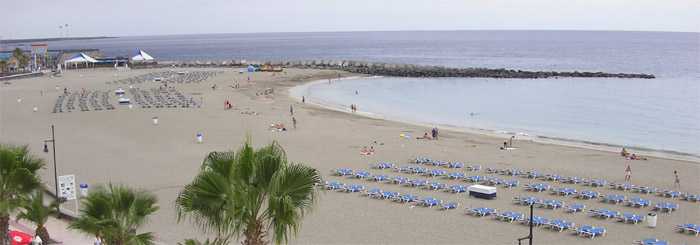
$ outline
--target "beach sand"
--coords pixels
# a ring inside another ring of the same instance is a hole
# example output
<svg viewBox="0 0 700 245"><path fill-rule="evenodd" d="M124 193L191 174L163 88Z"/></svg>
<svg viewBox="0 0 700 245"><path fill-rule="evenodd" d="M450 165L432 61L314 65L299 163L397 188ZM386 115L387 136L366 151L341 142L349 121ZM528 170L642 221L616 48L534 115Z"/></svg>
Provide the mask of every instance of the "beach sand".
<svg viewBox="0 0 700 245"><path fill-rule="evenodd" d="M249 134L256 146L278 140L285 149L291 161L305 163L320 170L326 180L336 180L459 202L458 210L439 211L435 208L413 207L384 200L375 200L356 195L323 190L314 211L305 218L301 230L291 244L515 244L517 238L527 236L528 226L465 215L465 208L482 206L527 213L529 208L512 204L513 196L532 196L586 204L588 208L605 208L644 215L651 210L557 196L546 193L528 193L521 188L500 189L496 200L471 199L464 194L454 194L332 176L330 170L341 167L366 170L373 162L388 161L403 165L416 156L428 156L433 159L458 161L495 168L535 169L543 173L603 178L611 182L623 182L625 165L631 164L633 184L673 189L673 170L679 170L682 187L680 191L700 194L700 163L651 157L646 161L627 161L614 152L517 140L515 150L503 151L498 149L504 138L441 129L439 141L423 141L414 139L430 129L421 126L357 116L303 103L288 96L288 88L310 81L337 77L336 71L288 70L284 73L254 73L251 83L246 82L246 74L239 74L237 69L214 69L192 68L179 70L225 71L206 82L174 85L194 100L203 99L202 108L172 109L129 109L121 105L114 111L102 111L51 113L54 103L64 86L75 92L81 89L112 90L125 86L105 83L157 70L115 71L111 69L68 71L61 78L43 77L10 81L10 85L0 84L0 143L29 144L34 153L46 159L48 165L41 175L49 189L53 189L51 154L42 153L43 140L50 136L49 125L56 125L56 147L59 174L76 174L78 182L93 185L108 183L122 183L152 191L158 196L160 208L143 230L155 232L161 244L175 244L185 238L201 238L200 232L188 222L176 223L174 200L181 187L192 180L206 154L211 151L237 149ZM534 228L535 244L628 244L647 237L657 237L675 244L698 244L698 237L674 232L674 225L685 223L700 223L700 203L600 188L594 188L604 194L623 194L629 197L639 196L656 201L669 201L680 204L680 209L670 214L660 214L657 228L651 229L642 224L623 224L616 221L592 218L585 214L568 214L561 210L535 208L535 214L549 218L562 218L581 224L604 226L609 234L593 241L575 236L570 232L557 233L543 228ZM268 125L281 122L287 126L288 132L270 132ZM375 146L376 154L367 157L358 153L363 146ZM274 88L274 96L255 96L266 88ZM292 104L298 128L293 130L289 109ZM583 190L593 188L580 185L549 183L555 186L568 186ZM522 184L540 181L498 175L506 179L519 179ZM198 144L194 138L197 132L203 133L205 142ZM370 170L374 173L398 175L391 170ZM234 110L223 110L227 98L233 104ZM468 183L452 180L439 180L449 184ZM230 88L235 78L242 88ZM414 138L406 139L398 136L409 132ZM159 125L152 125L153 116L159 117ZM487 175L483 171L466 175ZM255 115L241 114L246 111L259 113ZM216 91L210 88L217 83Z"/></svg>

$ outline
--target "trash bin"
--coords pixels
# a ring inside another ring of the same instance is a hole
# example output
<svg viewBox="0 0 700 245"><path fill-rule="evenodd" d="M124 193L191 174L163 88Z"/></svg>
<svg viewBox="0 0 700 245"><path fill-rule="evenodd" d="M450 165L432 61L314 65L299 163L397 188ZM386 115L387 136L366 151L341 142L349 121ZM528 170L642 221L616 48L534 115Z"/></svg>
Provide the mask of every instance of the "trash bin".
<svg viewBox="0 0 700 245"><path fill-rule="evenodd" d="M648 227L653 228L655 228L657 223L657 218L658 218L656 213L648 213L647 217L646 218Z"/></svg>
<svg viewBox="0 0 700 245"><path fill-rule="evenodd" d="M198 132L196 135L197 144L198 143L202 143L203 141L203 134Z"/></svg>

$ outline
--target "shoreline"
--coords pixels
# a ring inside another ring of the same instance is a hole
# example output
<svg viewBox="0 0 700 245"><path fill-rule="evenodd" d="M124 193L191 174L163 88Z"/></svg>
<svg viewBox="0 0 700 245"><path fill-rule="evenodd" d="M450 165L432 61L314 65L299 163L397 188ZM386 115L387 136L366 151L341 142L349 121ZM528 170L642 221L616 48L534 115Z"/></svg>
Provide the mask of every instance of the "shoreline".
<svg viewBox="0 0 700 245"><path fill-rule="evenodd" d="M640 146L626 146L610 143L543 135L532 135L520 132L510 132L496 129L474 128L443 124L436 124L386 117L385 115L361 110L353 113L342 105L326 101L322 101L310 95L308 88L314 85L326 82L328 80L312 80L303 84L292 87L288 89L288 96L294 100L301 102L301 96L305 96L306 103L325 109L373 119L389 121L430 128L437 126L441 129L446 130L470 134L474 134L508 140L512 136L517 136L516 141L528 141L536 143L547 144L618 153L624 147L629 150L635 151L637 155L651 157L685 161L696 163L700 163L700 155L670 150L656 149ZM358 75L356 76L346 77L339 79L330 79L333 81L345 80L378 78L383 76L366 76Z"/></svg>

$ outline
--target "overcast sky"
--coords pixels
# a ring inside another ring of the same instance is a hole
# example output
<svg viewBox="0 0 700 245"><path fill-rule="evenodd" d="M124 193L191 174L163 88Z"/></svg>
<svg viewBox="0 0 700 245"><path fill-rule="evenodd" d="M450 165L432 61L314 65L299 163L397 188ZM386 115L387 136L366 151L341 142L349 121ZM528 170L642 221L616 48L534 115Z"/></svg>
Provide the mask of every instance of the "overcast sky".
<svg viewBox="0 0 700 245"><path fill-rule="evenodd" d="M223 0L3 0L1 4L3 19L0 35L3 39L65 36L66 30L58 29L59 25L68 24L67 33L71 36L113 36L212 33L272 32L341 31L408 30L462 30L485 29L607 30L676 31L700 32L700 0L274 0L252 1Z"/></svg>

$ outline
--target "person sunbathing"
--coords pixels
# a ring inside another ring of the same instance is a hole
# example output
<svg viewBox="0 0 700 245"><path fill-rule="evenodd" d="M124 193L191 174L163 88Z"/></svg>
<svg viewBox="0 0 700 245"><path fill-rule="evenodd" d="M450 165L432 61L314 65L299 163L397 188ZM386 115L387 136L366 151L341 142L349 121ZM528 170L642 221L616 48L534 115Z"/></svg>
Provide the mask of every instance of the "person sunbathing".
<svg viewBox="0 0 700 245"><path fill-rule="evenodd" d="M271 124L270 129L272 129L280 131L286 131L286 129L284 125L285 124L279 123L273 123L275 124Z"/></svg>
<svg viewBox="0 0 700 245"><path fill-rule="evenodd" d="M432 137L429 135L428 134L426 131L422 137L418 137L415 139L421 139L432 140Z"/></svg>
<svg viewBox="0 0 700 245"><path fill-rule="evenodd" d="M364 146L360 152L361 155L371 155L375 152L374 151L373 147L370 149L367 148L367 146Z"/></svg>

